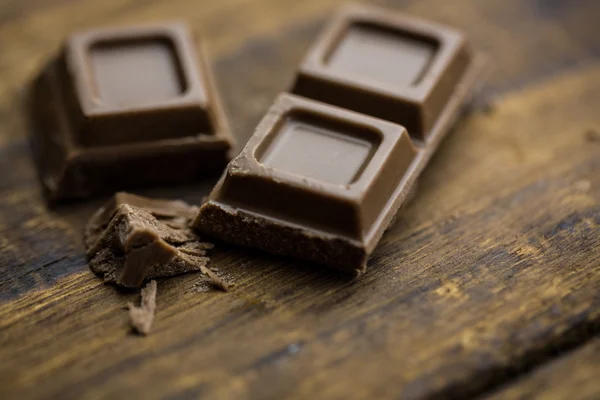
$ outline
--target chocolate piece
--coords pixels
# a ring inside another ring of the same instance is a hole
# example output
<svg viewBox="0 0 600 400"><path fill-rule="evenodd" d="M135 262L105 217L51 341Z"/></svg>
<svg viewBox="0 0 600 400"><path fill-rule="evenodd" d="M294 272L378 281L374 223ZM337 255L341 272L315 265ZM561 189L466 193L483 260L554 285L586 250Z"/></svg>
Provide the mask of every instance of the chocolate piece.
<svg viewBox="0 0 600 400"><path fill-rule="evenodd" d="M68 39L58 57L49 63L33 84L30 99L32 126L32 145L40 174L50 201L82 197L123 188L183 181L218 173L228 162L232 139L208 66L202 57L197 58L193 41L184 24L165 24L156 26L104 30L75 34Z"/></svg>
<svg viewBox="0 0 600 400"><path fill-rule="evenodd" d="M352 5L342 9L327 27L309 52L301 66L292 92L307 97L391 121L405 126L413 138L424 140L432 129L469 66L471 57L464 37L461 33L447 27L374 7Z"/></svg>
<svg viewBox="0 0 600 400"><path fill-rule="evenodd" d="M209 243L201 242L199 237L189 228L192 216L197 209L180 201L154 200L128 194L120 193L94 214L87 225L84 239L91 268L95 273L104 276L105 280L127 287L139 287L145 279L151 279L194 271L200 271L210 276L213 281L219 280L206 266L209 260L205 251L214 247Z"/></svg>
<svg viewBox="0 0 600 400"><path fill-rule="evenodd" d="M363 270L368 255L397 208L396 203L406 195L408 187L402 179L415 167L416 152L404 127L361 114L284 93L280 96L242 152L234 159L200 211L194 225L203 232L231 242L258 247L275 253L291 255L344 269Z"/></svg>
<svg viewBox="0 0 600 400"><path fill-rule="evenodd" d="M188 227L190 221L194 218L198 211L198 207L190 205L180 200L171 200L151 199L124 192L118 192L102 207L90 218L84 233L84 243L86 248L90 248L98 239L102 232L106 229L122 204L145 210L164 223L168 226L175 229L184 229Z"/></svg>
<svg viewBox="0 0 600 400"><path fill-rule="evenodd" d="M267 114L240 155L233 160L199 212L194 225L199 231L233 243L255 247L277 254L287 255L358 273L365 272L367 259L400 208L407 201L416 180L442 139L452 128L473 90L481 69L481 62L467 51L462 35L443 27L368 7L350 7L342 10L301 67L294 91L312 99L286 94L282 95Z"/></svg>
<svg viewBox="0 0 600 400"><path fill-rule="evenodd" d="M156 301L157 285L156 281L152 280L141 291L141 303L139 307L130 302L128 303L129 315L132 326L136 332L142 335L149 335L154 319L156 307Z"/></svg>

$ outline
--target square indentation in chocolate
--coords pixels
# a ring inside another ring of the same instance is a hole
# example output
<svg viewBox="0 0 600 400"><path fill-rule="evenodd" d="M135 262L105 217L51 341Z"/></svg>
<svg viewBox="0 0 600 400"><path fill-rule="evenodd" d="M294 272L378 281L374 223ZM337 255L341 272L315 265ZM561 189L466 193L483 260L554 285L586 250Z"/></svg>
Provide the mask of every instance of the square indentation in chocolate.
<svg viewBox="0 0 600 400"><path fill-rule="evenodd" d="M114 105L123 106L158 104L181 96L186 90L186 83L183 76L182 69L173 44L169 39L157 37L123 42L100 42L93 45L90 50L90 65L94 80L96 93L102 100Z"/></svg>
<svg viewBox="0 0 600 400"><path fill-rule="evenodd" d="M358 23L350 26L344 36L325 62L327 66L342 73L354 74L360 78L368 79L400 88L418 84L427 71L439 46L437 42L428 38L371 24L364 24Z"/></svg>
<svg viewBox="0 0 600 400"><path fill-rule="evenodd" d="M288 172L313 180L328 183L344 185L352 183L358 179L361 173L368 164L381 139L378 135L367 129L342 123L306 113L301 112L291 114L285 118L277 131L273 133L273 137L264 150L259 153L258 160L262 165Z"/></svg>
<svg viewBox="0 0 600 400"><path fill-rule="evenodd" d="M462 34L450 28L368 6L349 6L342 9L324 31L307 55L301 66L292 92L307 97L383 119L403 125L415 139L425 140L468 68L471 60L471 55Z"/></svg>
<svg viewBox="0 0 600 400"><path fill-rule="evenodd" d="M212 135L220 128L209 98L213 96L207 76L206 65L198 63L194 44L189 32L181 24L167 24L157 26L93 31L73 35L65 45L63 79L76 126L77 141L84 146L100 146L202 135Z"/></svg>

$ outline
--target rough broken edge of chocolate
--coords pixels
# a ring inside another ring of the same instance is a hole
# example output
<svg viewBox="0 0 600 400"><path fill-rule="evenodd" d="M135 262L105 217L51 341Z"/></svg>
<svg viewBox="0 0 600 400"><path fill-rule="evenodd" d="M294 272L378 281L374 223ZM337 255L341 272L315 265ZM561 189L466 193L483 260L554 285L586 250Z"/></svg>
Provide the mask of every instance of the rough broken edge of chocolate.
<svg viewBox="0 0 600 400"><path fill-rule="evenodd" d="M113 280L119 285L129 287L138 287L147 279L187 272L191 266L173 262L179 253L176 247L166 241L184 245L197 237L190 232L186 233L175 230L163 224L146 211L124 204L119 206L109 225L102 233L95 243L88 251L90 268L96 273L104 276L105 280ZM144 249L154 249L156 260L145 259L153 253L139 253ZM206 263L208 258L195 257L196 261ZM144 270L136 271L135 265L142 266ZM204 251L197 256L206 255Z"/></svg>
<svg viewBox="0 0 600 400"><path fill-rule="evenodd" d="M210 226L210 234L214 237L239 245L258 248L275 254L300 258L330 266L357 276L361 275L366 270L367 254L364 248L357 242L328 235L316 235L312 232L288 227L264 218L209 201L202 206L194 224L196 228L200 226Z"/></svg>
<svg viewBox="0 0 600 400"><path fill-rule="evenodd" d="M188 242L172 245L158 238L161 247L172 252L173 256L169 258L168 262L154 264L146 271L144 280L174 276L192 272L201 272L208 276L214 282L216 287L226 290L228 285L221 281L207 266L210 259L206 256L206 250L213 248L212 244L204 242ZM92 271L99 275L103 276L105 282L110 283L116 283L117 285L130 287L133 285L128 285L122 279L126 263L131 254L123 252L107 243L107 246L104 246L100 243L94 254L91 254L89 263Z"/></svg>
<svg viewBox="0 0 600 400"><path fill-rule="evenodd" d="M129 319L134 330L141 335L145 336L149 334L154 320L156 308L156 304L157 284L155 280L151 280L141 291L141 299L139 307L130 302L128 303L129 313Z"/></svg>
<svg viewBox="0 0 600 400"><path fill-rule="evenodd" d="M121 205L126 204L147 211L158 220L175 229L182 229L187 228L197 213L199 207L188 204L181 200L152 199L125 192L118 192L108 201L93 214L86 225L84 232L84 244L87 250L94 245L104 230L108 227Z"/></svg>
<svg viewBox="0 0 600 400"><path fill-rule="evenodd" d="M171 249L174 255L168 262L150 266L143 280L135 287L141 285L146 280L183 274L190 272L201 272L210 278L211 284L218 289L225 291L229 290L230 285L218 276L206 266L210 259L206 255L206 251L214 247L211 243L201 242L199 237L190 229L191 219L195 214L197 207L189 206L188 212L182 208L187 204L181 201L157 200L147 199L124 193L119 193L94 214L88 223L86 230L87 235L86 244L91 269L97 274L103 276L105 282L125 286L132 286L119 281L123 274L124 266L127 261L127 252L115 243L111 243L111 237L115 237L121 223L132 223L135 217L148 220L143 225L144 230L156 231L154 235L164 249ZM149 210L132 206L122 203L129 197L135 198L136 203L152 204ZM177 205L176 210L172 213L168 210L156 211L159 215L153 215L154 209L170 205ZM106 213L110 207L116 207L114 212ZM110 214L110 222L106 222L107 214ZM93 235L88 235L92 229L96 229ZM101 224L103 229L97 230ZM171 224L175 219L177 223ZM185 221L181 222L182 216Z"/></svg>
<svg viewBox="0 0 600 400"><path fill-rule="evenodd" d="M162 240L171 245L181 245L192 242L199 242L200 238L190 229L186 227L173 227L158 219L152 214L146 210L133 206L124 204L119 206L108 225L96 239L92 246L87 249L88 255L93 254L108 243L115 244L113 239L119 239L121 243L130 239L135 239L139 234L139 238L144 238L151 237ZM111 234L118 230L118 237Z"/></svg>

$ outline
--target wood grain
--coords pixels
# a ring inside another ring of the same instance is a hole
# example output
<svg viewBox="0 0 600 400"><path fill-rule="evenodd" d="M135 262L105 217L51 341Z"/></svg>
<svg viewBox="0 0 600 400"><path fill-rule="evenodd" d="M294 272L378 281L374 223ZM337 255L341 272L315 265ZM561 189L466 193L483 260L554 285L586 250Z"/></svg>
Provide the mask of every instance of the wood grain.
<svg viewBox="0 0 600 400"><path fill-rule="evenodd" d="M185 17L204 36L235 132L243 144L276 94L289 86L296 66L337 0L289 2L275 0L167 1L150 0L76 1L7 0L0 10L0 277L0 398L200 397L211 398L416 398L469 397L490 392L598 335L600 329L600 144L588 132L600 130L600 36L594 34L600 3L593 0L383 1L379 3L461 27L473 38L474 45L492 58L495 69L475 107L444 144L421 179L419 195L381 242L365 276L355 281L317 267L219 243L211 264L238 283L231 293L196 293L197 276L189 275L159 282L156 318L152 334L144 340L130 334L125 305L137 297L102 284L86 267L80 233L86 219L104 199L73 203L50 212L43 204L30 157L19 100L25 84L68 32L86 27ZM184 187L148 189L141 194L180 198L196 204L215 182L208 181ZM592 394L600 383L586 380ZM552 391L553 383L547 385L532 392Z"/></svg>
<svg viewBox="0 0 600 400"><path fill-rule="evenodd" d="M529 399L550 400L570 399L575 400L592 400L600 398L600 386L596 383L600 374L600 340L596 339L590 343L558 360L547 365L531 374L524 377L513 385L489 397L488 400Z"/></svg>

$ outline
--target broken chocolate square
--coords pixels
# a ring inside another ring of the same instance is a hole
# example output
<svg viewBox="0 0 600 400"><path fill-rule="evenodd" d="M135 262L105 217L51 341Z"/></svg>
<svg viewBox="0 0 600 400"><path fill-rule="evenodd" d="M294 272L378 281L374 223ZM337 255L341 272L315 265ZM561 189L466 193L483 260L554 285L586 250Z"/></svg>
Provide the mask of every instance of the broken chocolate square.
<svg viewBox="0 0 600 400"><path fill-rule="evenodd" d="M97 274L103 276L105 280L126 287L139 287L145 280L181 274L194 271L200 271L208 275L214 281L219 280L206 266L209 260L205 252L214 246L202 241L190 228L191 221L197 209L180 201L154 200L124 193L120 193L93 215L87 225L84 239L91 269ZM215 286L223 286L217 282Z"/></svg>
<svg viewBox="0 0 600 400"><path fill-rule="evenodd" d="M404 127L362 114L284 93L267 114L242 152L234 159L200 211L194 226L206 234L238 244L250 245L279 254L291 255L346 270L361 272L366 268L366 260L410 188L405 179L418 155Z"/></svg>

